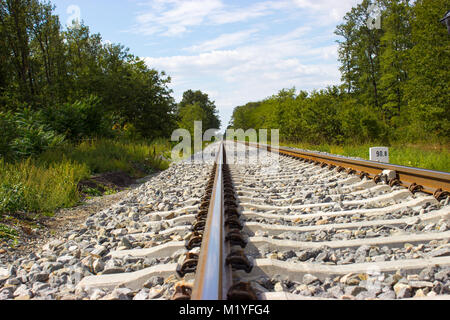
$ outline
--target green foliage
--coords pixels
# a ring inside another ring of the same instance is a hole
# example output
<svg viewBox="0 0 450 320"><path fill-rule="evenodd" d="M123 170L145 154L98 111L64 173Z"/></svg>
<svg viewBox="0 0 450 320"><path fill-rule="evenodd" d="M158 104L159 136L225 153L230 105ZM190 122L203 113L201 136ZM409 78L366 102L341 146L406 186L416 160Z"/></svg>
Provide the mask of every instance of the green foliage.
<svg viewBox="0 0 450 320"><path fill-rule="evenodd" d="M11 146L12 142L16 136L16 126L14 121L14 117L11 111L6 112L0 112L0 156L4 157L8 155L9 156L11 152Z"/></svg>
<svg viewBox="0 0 450 320"><path fill-rule="evenodd" d="M10 112L0 112L0 155L7 159L18 159L41 153L45 150L62 144L64 140L64 136L58 134L47 125L44 120L41 112L34 112L29 109L23 109L22 111L14 113Z"/></svg>
<svg viewBox="0 0 450 320"><path fill-rule="evenodd" d="M218 115L218 111L213 101L210 101L208 95L203 93L200 91L187 90L183 95L183 100L178 104L177 113L178 123L179 127L189 130L193 134L194 121L202 121L203 131L204 132L209 129L219 129L221 124Z"/></svg>
<svg viewBox="0 0 450 320"><path fill-rule="evenodd" d="M208 122L206 115L201 107L196 103L193 105L187 105L180 108L179 115L179 119L178 126L181 128L186 129L190 132L192 137L194 137L194 123L197 121L203 122L201 123L204 124ZM203 131L207 130L209 128L202 127Z"/></svg>
<svg viewBox="0 0 450 320"><path fill-rule="evenodd" d="M18 235L17 231L8 226L1 224L0 225L0 240L15 240Z"/></svg>
<svg viewBox="0 0 450 320"><path fill-rule="evenodd" d="M102 196L102 192L95 188L87 187L82 189L82 192L85 194L96 197L101 196Z"/></svg>
<svg viewBox="0 0 450 320"><path fill-rule="evenodd" d="M137 141L142 139L142 136L133 124L126 123L123 128L123 132L122 130L121 135L125 140L130 140Z"/></svg>
<svg viewBox="0 0 450 320"><path fill-rule="evenodd" d="M66 103L59 107L47 108L44 113L45 115L46 121L51 127L55 131L66 136L70 140L75 141L84 138L88 138L97 135L108 135L111 126L104 117L105 110L104 109L99 98L94 96L89 96L88 98L82 99L73 103Z"/></svg>
<svg viewBox="0 0 450 320"><path fill-rule="evenodd" d="M418 136L430 138L436 136L440 139L449 141L450 133L450 119L449 110L450 92L449 88L450 76L448 69L450 62L450 38L445 27L439 21L450 6L450 0L435 0L431 1L417 0L413 8L414 19L411 19L413 47L410 51L409 65L410 79L406 84L405 93L409 116L408 120L411 125L411 130L405 134L414 140Z"/></svg>
<svg viewBox="0 0 450 320"><path fill-rule="evenodd" d="M251 102L243 106L236 107L234 110L232 122L234 127L246 130L254 127L253 124L253 119L250 117L255 113L251 111L259 107L261 103L258 102L254 103Z"/></svg>
<svg viewBox="0 0 450 320"><path fill-rule="evenodd" d="M92 187L88 187L86 186L81 189L81 193L82 193L91 197L97 197L105 195L112 195L117 193L118 192L114 189L107 186L101 184L97 184L97 188Z"/></svg>
<svg viewBox="0 0 450 320"><path fill-rule="evenodd" d="M243 125L243 128L266 129L280 129L281 138L288 141L307 141L315 144L328 143L342 143L346 141L356 141L361 142L385 139L385 128L379 120L371 113L367 111L371 109L367 105L355 109L356 100L351 98L342 88L330 87L325 90L315 91L309 95L305 92L295 93L295 89L283 90L278 94L258 103L252 103L236 108L232 118L232 127L237 129L241 128L235 124Z"/></svg>
<svg viewBox="0 0 450 320"><path fill-rule="evenodd" d="M392 118L398 117L405 112L405 101L404 97L405 85L408 79L408 58L410 50L413 46L411 35L410 16L411 18L411 5L406 1L389 0L384 14L383 27L384 33L381 39L381 45L383 48L381 55L381 69L380 86L384 99L384 104L382 107L382 112L387 122L396 127L400 124Z"/></svg>
<svg viewBox="0 0 450 320"><path fill-rule="evenodd" d="M93 174L111 171L124 171L133 176L139 177L155 170L168 168L168 162L161 155L169 159L170 144L164 141L176 126L176 104L168 86L171 80L164 72L159 72L147 66L145 61L129 53L129 49L119 44L105 44L99 34L92 34L88 27L84 25L70 27L64 32L50 2L37 0L2 0L0 6L0 213L21 211L50 212L57 208L74 205L79 199L77 183ZM202 107L198 117L206 116L209 125L219 126L217 111L206 95L196 92L192 97Z"/></svg>
<svg viewBox="0 0 450 320"><path fill-rule="evenodd" d="M64 136L56 134L54 131L50 130L49 126L43 122L41 113L35 113L28 109L24 109L23 111L15 114L16 135L11 144L11 148L18 157L26 157L43 152L47 148L59 145L64 141Z"/></svg>

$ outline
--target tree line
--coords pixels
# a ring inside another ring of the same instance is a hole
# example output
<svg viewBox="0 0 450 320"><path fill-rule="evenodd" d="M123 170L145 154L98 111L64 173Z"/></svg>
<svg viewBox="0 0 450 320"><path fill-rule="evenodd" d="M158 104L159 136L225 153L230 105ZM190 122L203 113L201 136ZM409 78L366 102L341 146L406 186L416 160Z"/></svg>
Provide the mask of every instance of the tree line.
<svg viewBox="0 0 450 320"><path fill-rule="evenodd" d="M364 0L345 15L343 23L337 26L335 34L339 36L339 58L342 81L340 85L310 92L302 91L297 93L296 89L283 89L279 93L259 102L253 102L235 108L229 127L246 129L279 128L282 139L290 141L316 143L346 143L381 142L386 143L402 141L415 142L431 141L445 143L450 141L449 91L450 38L445 27L439 22L450 7L450 0L418 0L414 2L406 0ZM369 28L371 3L377 5L381 10L381 29Z"/></svg>
<svg viewBox="0 0 450 320"><path fill-rule="evenodd" d="M0 156L16 158L38 153L47 147L60 144L64 141L77 141L81 139L95 137L124 137L134 139L150 139L170 137L171 132L180 125L189 129L187 119L204 120L205 127L219 125L216 107L206 94L189 90L185 94L182 102L178 106L169 87L171 78L164 73L151 68L140 58L130 53L129 49L119 44L110 44L103 41L100 34L93 34L83 22L63 29L51 3L37 0L0 0Z"/></svg>

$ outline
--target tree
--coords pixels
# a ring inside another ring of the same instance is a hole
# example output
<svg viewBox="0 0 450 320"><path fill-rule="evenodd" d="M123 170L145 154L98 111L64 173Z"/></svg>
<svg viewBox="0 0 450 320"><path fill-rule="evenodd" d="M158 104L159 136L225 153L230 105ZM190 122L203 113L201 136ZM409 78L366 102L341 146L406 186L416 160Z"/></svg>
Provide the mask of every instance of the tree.
<svg viewBox="0 0 450 320"><path fill-rule="evenodd" d="M410 22L411 20L411 9L409 1L387 0L383 23L384 34L381 39L382 53L380 59L381 76L380 79L380 87L383 92L385 102L382 107L382 111L386 120L389 121L394 117L399 122L399 118L406 103L404 99L404 90L408 77L408 62L409 52L412 47ZM391 125L397 126L399 123L391 121Z"/></svg>
<svg viewBox="0 0 450 320"><path fill-rule="evenodd" d="M448 69L450 62L450 39L445 28L439 21L450 6L450 0L435 0L431 1L417 0L413 8L412 37L413 47L410 51L409 67L410 73L408 82L405 89L405 95L409 108L408 112L412 127L410 138L421 138L436 135L441 139L450 137L450 114L449 110L450 92L449 88L450 76Z"/></svg>
<svg viewBox="0 0 450 320"><path fill-rule="evenodd" d="M61 84L65 83L66 78L65 69L63 65L64 57L64 46L63 39L60 32L61 27L58 16L53 15L54 6L49 3L40 3L34 0L29 10L31 26L30 31L31 41L30 46L32 50L33 75L37 93L40 93L39 101L44 105L57 101L62 102L65 98L60 93Z"/></svg>
<svg viewBox="0 0 450 320"><path fill-rule="evenodd" d="M367 0L363 0L362 3L351 9L351 11L345 15L343 24L337 26L335 33L345 38L339 42L339 59L342 65L341 67L342 77L347 87L347 91L356 93L359 97L359 101L370 104L375 109L379 109L382 104L379 90L380 66L380 39L383 33L383 29L368 29L367 22L370 17L370 12L369 8L371 1ZM380 1L376 1L378 5L381 5Z"/></svg>
<svg viewBox="0 0 450 320"><path fill-rule="evenodd" d="M196 121L202 121L200 122L205 123L208 121L207 116L202 107L197 103L191 105L186 105L180 109L179 119L180 118L178 123L179 127L185 129L189 131L192 137L194 137L194 125ZM202 128L204 132L205 128Z"/></svg>
<svg viewBox="0 0 450 320"><path fill-rule="evenodd" d="M8 48L6 29L4 22L6 17L5 6L2 1L0 7L0 96L4 96L3 95L9 83L8 76L8 72L11 68L10 63L11 63L10 58L10 52Z"/></svg>
<svg viewBox="0 0 450 320"><path fill-rule="evenodd" d="M13 75L18 86L21 98L26 101L31 102L34 91L31 66L30 63L29 30L30 23L29 19L28 10L32 3L32 0L2 0L0 3L0 23L4 40L11 53L11 64L13 68Z"/></svg>
<svg viewBox="0 0 450 320"><path fill-rule="evenodd" d="M344 41L336 40L339 45L338 54L338 59L341 63L340 72L341 70L342 80L346 87L347 92L350 93L357 91L357 84L359 76L356 62L357 58L356 51L356 47L358 39L355 27L356 23L355 19L351 14L347 14L344 18L345 23L337 26L335 34L344 38Z"/></svg>
<svg viewBox="0 0 450 320"><path fill-rule="evenodd" d="M205 115L203 122L203 130L205 131L209 129L219 129L221 125L221 122L218 116L218 111L213 101L210 101L208 94L205 94L200 91L196 91L188 90L183 95L183 99L178 105L177 113L179 117L183 113L183 109L187 106L198 105L203 111Z"/></svg>
<svg viewBox="0 0 450 320"><path fill-rule="evenodd" d="M235 108L231 119L230 126L231 128L238 129L242 129L245 131L249 129L254 127L251 120L252 110L253 110L257 108L262 104L259 102L250 102L243 106L239 106Z"/></svg>

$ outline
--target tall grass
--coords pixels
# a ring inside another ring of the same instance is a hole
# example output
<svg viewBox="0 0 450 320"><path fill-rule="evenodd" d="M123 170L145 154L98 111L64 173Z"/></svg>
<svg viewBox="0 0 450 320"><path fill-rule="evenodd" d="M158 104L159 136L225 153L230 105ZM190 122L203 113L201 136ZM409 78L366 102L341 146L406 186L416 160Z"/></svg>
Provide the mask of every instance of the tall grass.
<svg viewBox="0 0 450 320"><path fill-rule="evenodd" d="M440 171L450 172L450 152L448 147L435 144L399 145L396 144L389 147L390 151L390 163L392 164L408 166ZM378 145L371 144L357 145L341 145L343 146L325 144L319 145L314 145L306 143L288 143L281 143L282 145L300 148L309 150L313 150L351 157L357 157L368 160L370 158L369 149Z"/></svg>
<svg viewBox="0 0 450 320"><path fill-rule="evenodd" d="M156 141L152 143L140 142L132 142L108 140L93 140L85 141L77 145L66 145L63 147L47 151L39 156L40 163L56 163L67 159L87 166L93 174L111 171L123 171L133 176L138 176L142 173L137 170L133 164L137 163L146 165L150 168L161 170L167 169L168 162L160 160L159 156L165 153L170 147L169 143L162 140Z"/></svg>
<svg viewBox="0 0 450 320"><path fill-rule="evenodd" d="M77 190L77 185L80 180L89 177L90 173L89 169L86 165L66 160L46 166L41 166L35 159L28 159L14 163L6 163L0 159L0 213L14 213L18 211L37 212L50 212L58 208L72 206L80 199Z"/></svg>
<svg viewBox="0 0 450 320"><path fill-rule="evenodd" d="M162 140L151 143L141 142L130 142L107 140L93 140L75 144L68 144L49 150L34 158L12 162L0 159L0 213L14 213L20 211L40 213L50 213L59 208L74 206L80 199L77 188L78 183L94 174L112 171L123 171L134 177L140 177L153 170L163 170L167 168L169 163L160 159L160 155L167 156L170 149L170 144Z"/></svg>

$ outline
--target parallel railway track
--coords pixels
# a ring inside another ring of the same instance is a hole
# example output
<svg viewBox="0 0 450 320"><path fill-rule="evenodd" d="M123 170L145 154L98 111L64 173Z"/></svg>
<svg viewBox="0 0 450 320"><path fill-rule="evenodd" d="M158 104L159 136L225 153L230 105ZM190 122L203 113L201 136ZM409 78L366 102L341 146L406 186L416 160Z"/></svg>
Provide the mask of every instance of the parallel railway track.
<svg viewBox="0 0 450 320"><path fill-rule="evenodd" d="M138 287L149 278L159 276L171 279L173 285L169 291L173 300L280 299L450 299L450 237L449 174L322 155L289 149L280 149L280 172L267 174L267 164L259 164L254 161L249 164L227 164L230 156L257 158L257 148L253 145L243 154L236 153L233 143L227 142L219 146L215 165L211 169L210 179L199 207L169 215L172 221L185 221L186 225L177 230L186 241L170 242L153 248L113 252L112 257L162 257L185 249L177 264L162 265L128 274L87 277L77 286L86 290L113 286Z"/></svg>

